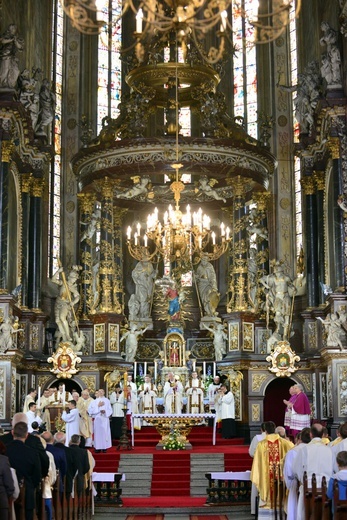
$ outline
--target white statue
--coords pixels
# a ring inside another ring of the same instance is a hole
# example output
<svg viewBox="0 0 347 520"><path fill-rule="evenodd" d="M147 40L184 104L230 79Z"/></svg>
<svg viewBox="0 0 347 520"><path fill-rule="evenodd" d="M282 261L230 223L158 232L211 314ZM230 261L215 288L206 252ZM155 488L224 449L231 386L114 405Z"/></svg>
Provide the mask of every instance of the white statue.
<svg viewBox="0 0 347 520"><path fill-rule="evenodd" d="M138 336L143 335L148 328L149 327L137 329L137 324L131 324L130 329L124 333L123 333L122 337L120 341L126 340L125 347L125 360L129 362L134 362L137 350L138 342Z"/></svg>
<svg viewBox="0 0 347 520"><path fill-rule="evenodd" d="M293 305L293 300L296 290L291 278L285 274L282 263L277 261L274 265L273 274L262 277L260 281L266 290L266 309L268 316L271 309L274 315L274 320L276 327L274 332L281 335L283 340L288 340L290 332L289 330L291 322Z"/></svg>
<svg viewBox="0 0 347 520"><path fill-rule="evenodd" d="M250 211L249 216L249 222L247 228L246 228L249 234L250 235L254 235L258 236L262 239L264 240L268 240L268 231L265 227L261 225L260 220L259 212L256 208L252 208Z"/></svg>
<svg viewBox="0 0 347 520"><path fill-rule="evenodd" d="M55 103L55 96L51 89L49 79L43 79L39 95L39 111L37 124L35 130L35 134L40 135L45 135L45 128L52 122L54 117Z"/></svg>
<svg viewBox="0 0 347 520"><path fill-rule="evenodd" d="M326 80L328 85L341 85L341 56L337 44L338 38L338 34L325 20L321 24L321 30L323 31L323 35L320 40L321 46L326 46L326 54L322 58L321 74Z"/></svg>
<svg viewBox="0 0 347 520"><path fill-rule="evenodd" d="M196 193L200 192L205 194L209 197L213 198L216 200L222 200L225 204L226 200L226 199L218 194L218 193L213 187L218 181L215 179L210 179L206 176L202 176L199 180L199 186L195 190Z"/></svg>
<svg viewBox="0 0 347 520"><path fill-rule="evenodd" d="M220 295L218 291L217 280L215 271L213 265L208 261L208 257L202 256L199 264L195 272L195 276L200 299L204 313L204 315L212 317L216 316L216 309L219 303L219 299Z"/></svg>
<svg viewBox="0 0 347 520"><path fill-rule="evenodd" d="M55 318L58 328L61 341L66 342L71 342L73 333L72 326L75 316L74 308L80 300L80 296L77 285L77 282L79 274L80 266L73 266L66 279L62 266L53 276L51 282L59 286L59 293L56 299L54 311L55 313ZM62 275L62 279L60 279L60 274Z"/></svg>
<svg viewBox="0 0 347 520"><path fill-rule="evenodd" d="M150 317L151 304L153 296L154 284L154 279L156 275L155 271L153 268L152 263L148 260L140 260L137 264L132 272L132 277L135 284L135 296L140 305L138 316L140 318L146 318Z"/></svg>
<svg viewBox="0 0 347 520"><path fill-rule="evenodd" d="M17 53L23 51L24 47L24 40L18 36L17 27L15 24L10 24L7 30L0 37L0 88L7 88L14 89L16 86L18 77L20 72L19 70Z"/></svg>
<svg viewBox="0 0 347 520"><path fill-rule="evenodd" d="M134 185L133 187L123 192L118 192L116 195L117 199L118 198L132 199L142 194L147 194L149 189L150 179L151 178L144 176L145 177L135 176L130 178L133 180Z"/></svg>
<svg viewBox="0 0 347 520"><path fill-rule="evenodd" d="M341 350L345 349L342 343L342 335L345 335L347 333L343 327L346 323L347 316L344 310L339 313L335 312L333 313L329 313L324 320L320 317L316 318L321 321L324 326L327 333L327 347L334 347L338 346Z"/></svg>
<svg viewBox="0 0 347 520"><path fill-rule="evenodd" d="M217 323L214 328L208 326L202 321L202 326L213 334L213 342L215 353L215 361L221 361L226 353L226 341L228 337L224 329L224 325L221 323Z"/></svg>
<svg viewBox="0 0 347 520"><path fill-rule="evenodd" d="M38 82L34 75L32 78L28 69L24 69L21 73L18 79L19 95L19 100L28 111L29 111L32 123L32 127L35 128L36 127L39 111L39 96L36 89Z"/></svg>
<svg viewBox="0 0 347 520"><path fill-rule="evenodd" d="M5 352L13 347L14 343L13 339L13 335L23 331L23 329L19 329L16 327L14 327L11 318L8 317L4 319L4 322L0 326L0 352Z"/></svg>
<svg viewBox="0 0 347 520"><path fill-rule="evenodd" d="M90 221L87 225L87 227L83 233L81 237L80 242L82 242L87 239L91 240L93 237L98 227L99 223L101 219L101 210L99 209L95 209L91 216ZM87 223L81 222L81 224L85 224Z"/></svg>
<svg viewBox="0 0 347 520"><path fill-rule="evenodd" d="M137 299L134 293L130 297L128 304L129 314L129 321L133 321L137 319L139 314L140 308L140 303Z"/></svg>

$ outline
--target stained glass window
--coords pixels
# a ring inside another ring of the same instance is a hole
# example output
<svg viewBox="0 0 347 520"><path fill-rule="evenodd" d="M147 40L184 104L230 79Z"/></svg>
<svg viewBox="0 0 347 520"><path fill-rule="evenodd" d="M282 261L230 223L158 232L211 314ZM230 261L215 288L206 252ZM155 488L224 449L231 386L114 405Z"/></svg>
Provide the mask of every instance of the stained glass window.
<svg viewBox="0 0 347 520"><path fill-rule="evenodd" d="M299 157L294 157L294 183L295 205L295 223L296 245L296 256L299 255L302 245L302 197L300 180L301 174L301 166ZM297 84L297 47L296 30L295 5L294 1L290 14L290 62L291 82L292 86ZM293 118L293 124L294 140L298 142L299 134L299 124L295 117L295 112L294 99L296 95L295 91L292 96Z"/></svg>
<svg viewBox="0 0 347 520"><path fill-rule="evenodd" d="M53 23L52 46L52 72L51 79L52 85L55 91L56 103L54 120L54 124L52 130L52 138L54 145L54 159L52 163L49 179L49 225L48 276L50 277L58 268L58 261L60 257L60 222L61 200L61 120L62 116L63 54L64 26L64 13L59 0L53 1Z"/></svg>
<svg viewBox="0 0 347 520"><path fill-rule="evenodd" d="M121 45L121 21L120 16L122 3L121 0L98 0L98 9L102 12L102 17L105 21L105 25L98 38L98 91L97 102L98 106L97 121L97 132L99 133L102 127L102 118L107 117L117 118L119 112L118 107L121 96L121 57L120 53Z"/></svg>
<svg viewBox="0 0 347 520"><path fill-rule="evenodd" d="M254 29L245 18L240 15L242 11L254 10L254 0L243 0L237 4L241 4L241 10L239 5L233 4L233 18L234 44L237 50L233 60L234 80L234 117L243 118L246 130L252 137L257 138L257 84L256 61L256 48L253 44L254 40Z"/></svg>

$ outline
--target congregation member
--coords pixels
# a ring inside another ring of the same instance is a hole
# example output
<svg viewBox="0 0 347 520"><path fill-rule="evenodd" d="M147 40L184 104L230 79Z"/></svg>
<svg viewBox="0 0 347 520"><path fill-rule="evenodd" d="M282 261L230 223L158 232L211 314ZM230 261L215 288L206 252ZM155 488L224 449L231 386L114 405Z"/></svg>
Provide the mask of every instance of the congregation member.
<svg viewBox="0 0 347 520"><path fill-rule="evenodd" d="M261 433L254 436L249 447L249 454L253 459L254 457L255 451L257 447L258 443L265 439L266 435L265 430L265 423L263 422L260 427ZM251 514L254 515L256 514L256 501L258 494L257 488L256 488L255 484L252 483L251 494Z"/></svg>
<svg viewBox="0 0 347 520"><path fill-rule="evenodd" d="M293 396L293 400L291 401L284 400L284 402L291 411L290 422L290 430L293 437L301 430L306 427L310 427L311 421L310 417L311 411L310 404L308 399L306 395L303 391L303 386L300 384L295 384L293 388L294 393Z"/></svg>
<svg viewBox="0 0 347 520"><path fill-rule="evenodd" d="M84 389L82 392L80 397L77 402L77 406L80 416L80 434L84 437L85 441L85 447L91 447L93 443L93 423L92 419L88 414L88 410L89 406L94 400L90 395L88 389Z"/></svg>
<svg viewBox="0 0 347 520"><path fill-rule="evenodd" d="M34 435L27 435L25 442L26 445L33 449L38 453L40 465L40 470L43 479L48 473L49 465L49 460L40 438ZM27 426L28 425L26 413L18 412L13 416L12 421L12 430L16 424L20 422L24 422ZM12 431L0 436L0 440L7 446L12 443L14 439Z"/></svg>
<svg viewBox="0 0 347 520"><path fill-rule="evenodd" d="M67 463L65 451L58 448L54 445L54 439L52 433L48 431L41 433L41 437L45 440L46 444L46 451L52 454L54 459L56 470L59 471L60 481L61 486L60 487L61 491L63 489L62 487L63 481L67 471Z"/></svg>
<svg viewBox="0 0 347 520"><path fill-rule="evenodd" d="M165 383L163 393L164 397L165 413L168 414L181 414L182 410L183 402L182 403L183 386L181 382L174 376L173 372L168 372L168 379Z"/></svg>
<svg viewBox="0 0 347 520"><path fill-rule="evenodd" d="M275 433L277 433L283 438L291 442L290 438L287 436L285 427L283 426L277 426L275 430Z"/></svg>
<svg viewBox="0 0 347 520"><path fill-rule="evenodd" d="M254 455L251 473L251 480L255 485L259 494L259 519L263 516L267 516L271 517L273 506L272 484L273 480L276 475L276 470L282 467L283 460L286 454L291 449L292 444L275 433L276 425L271 421L266 421L264 425L266 435L265 439L259 442Z"/></svg>
<svg viewBox="0 0 347 520"><path fill-rule="evenodd" d="M17 477L19 482L24 480L25 484L25 520L33 520L34 516L35 502L35 489L39 486L42 477L39 456L36 450L33 449L26 445L25 442L28 436L28 426L26 422L17 422L12 430L13 440L6 448L6 453L11 467L15 469Z"/></svg>
<svg viewBox="0 0 347 520"><path fill-rule="evenodd" d="M124 393L120 386L120 384L116 384L114 390L110 396L110 402L112 407L111 430L111 435L112 439L120 439L122 432L122 428L124 417L124 410L126 407L126 403Z"/></svg>
<svg viewBox="0 0 347 520"><path fill-rule="evenodd" d="M338 470L336 459L337 454L342 451L347 451L347 421L340 426L340 433L341 441L337 443L333 446L331 448L333 453L334 461L334 471L337 472Z"/></svg>
<svg viewBox="0 0 347 520"><path fill-rule="evenodd" d="M340 451L336 457L336 464L339 470L329 479L327 494L328 498L333 499L334 495L334 484L336 480L338 484L339 494L339 500L347 500L347 451Z"/></svg>
<svg viewBox="0 0 347 520"><path fill-rule="evenodd" d="M33 388L29 388L28 393L28 395L26 395L23 406L23 413L26 413L28 410L29 412L29 404L33 402L36 402L36 398L37 394L36 389L32 387Z"/></svg>
<svg viewBox="0 0 347 520"><path fill-rule="evenodd" d="M28 406L28 411L26 412L28 427L28 432L32 434L33 430L32 423L37 421L38 425L42 425L42 420L37 411L37 406L35 402L31 402Z"/></svg>
<svg viewBox="0 0 347 520"><path fill-rule="evenodd" d="M67 466L66 475L66 482L65 493L67 498L71 495L73 487L73 480L76 474L77 468L77 463L74 454L73 450L69 447L66 446L66 435L62 432L56 432L54 436L54 448L61 450L65 454Z"/></svg>
<svg viewBox="0 0 347 520"><path fill-rule="evenodd" d="M233 438L236 434L235 423L235 407L234 396L229 387L230 386L225 383L220 386L219 392L219 416L222 425L221 430L222 438L227 439Z"/></svg>
<svg viewBox="0 0 347 520"><path fill-rule="evenodd" d="M297 520L301 520L305 518L303 488L303 475L306 470L309 488L311 485L312 474L315 473L317 482L317 487L320 487L322 478L324 475L328 482L333 473L333 467L334 459L332 449L324 444L322 440L323 426L316 423L311 427L310 434L311 439L309 443L305 445L298 453L293 465L293 472L297 479L300 483L299 494L297 513Z"/></svg>
<svg viewBox="0 0 347 520"><path fill-rule="evenodd" d="M96 452L105 451L112 446L110 423L110 418L112 414L112 408L109 399L105 397L105 393L103 389L98 389L98 397L92 402L90 404L88 408L88 414L94 418L94 448Z"/></svg>
<svg viewBox="0 0 347 520"><path fill-rule="evenodd" d="M298 433L295 439L295 446L287 452L284 460L283 475L287 490L288 490L286 506L285 507L287 516L287 520L297 520L298 491L298 481L293 470L293 466L298 453L303 447L303 446L311 441L310 428L305 428L300 432Z"/></svg>
<svg viewBox="0 0 347 520"><path fill-rule="evenodd" d="M68 409L63 412L61 416L62 420L66 423L66 446L69 446L70 438L75 434L80 435L80 416L79 411L76 407L76 400L71 400L68 404Z"/></svg>
<svg viewBox="0 0 347 520"><path fill-rule="evenodd" d="M80 447L81 438L80 435L73 434L70 440L69 444L69 448L72 452L72 458L74 462L73 468L72 472L68 466L67 480L72 478L71 489L72 487L74 478L76 478L77 490L78 496L82 493L85 488L85 475L88 474L90 467L88 455L88 451ZM70 483L68 488L70 490Z"/></svg>
<svg viewBox="0 0 347 520"><path fill-rule="evenodd" d="M52 492L53 486L56 482L57 474L54 458L52 453L50 453L46 448L47 455L49 459L49 468L47 476L43 479L42 486L42 497L44 500L45 506L46 520L52 520L53 518Z"/></svg>
<svg viewBox="0 0 347 520"><path fill-rule="evenodd" d="M339 425L336 432L336 438L329 443L330 447L332 447L338 444L343 440L341 434L341 432L342 424L339 424Z"/></svg>
<svg viewBox="0 0 347 520"><path fill-rule="evenodd" d="M14 500L15 490L14 482L8 457L4 455L5 451L5 446L0 442L0 518L5 520L5 519L9 518L9 513L10 503Z"/></svg>
<svg viewBox="0 0 347 520"><path fill-rule="evenodd" d="M192 371L192 376L189 380L186 386L187 404L187 413L196 414L204 414L204 394L203 387L204 389L203 383L199 377L196 371Z"/></svg>
<svg viewBox="0 0 347 520"><path fill-rule="evenodd" d="M144 379L144 383L141 384L138 390L138 394L139 402L138 400L139 413L144 414L152 414L156 413L156 404L157 390L156 386L152 383L149 375L146 375Z"/></svg>

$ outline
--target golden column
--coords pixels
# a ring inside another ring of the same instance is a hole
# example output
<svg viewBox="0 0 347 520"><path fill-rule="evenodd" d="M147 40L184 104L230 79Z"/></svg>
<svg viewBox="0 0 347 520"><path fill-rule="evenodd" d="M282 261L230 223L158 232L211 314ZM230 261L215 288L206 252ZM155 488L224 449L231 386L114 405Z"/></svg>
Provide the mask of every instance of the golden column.
<svg viewBox="0 0 347 520"><path fill-rule="evenodd" d="M8 260L9 222L9 178L10 172L9 165L14 147L12 141L1 141L1 160L0 183L0 234L1 232L0 241L0 294L4 294L8 293Z"/></svg>
<svg viewBox="0 0 347 520"><path fill-rule="evenodd" d="M100 265L99 272L100 294L100 302L98 308L99 312L113 312L113 281L115 272L114 265L113 227L113 196L114 182L106 176L102 181L94 181L101 195L101 212L100 235Z"/></svg>
<svg viewBox="0 0 347 520"><path fill-rule="evenodd" d="M246 188L244 180L239 176L231 181L233 188L234 195L233 198L233 240L229 258L231 266L229 288L230 295L227 308L227 312L238 311L244 311L248 309L249 305L247 294L248 294L248 273L247 250L246 214L245 199Z"/></svg>
<svg viewBox="0 0 347 520"><path fill-rule="evenodd" d="M29 249L28 272L28 307L35 311L40 311L41 299L42 260L42 197L45 186L45 182L43 178L38 178L32 177L29 222Z"/></svg>
<svg viewBox="0 0 347 520"><path fill-rule="evenodd" d="M115 265L114 278L113 295L114 311L118 314L124 314L124 301L123 278L123 235L122 231L123 227L123 216L129 211L115 206L113 211L114 233L114 259Z"/></svg>
<svg viewBox="0 0 347 520"><path fill-rule="evenodd" d="M28 309L28 282L29 260L29 230L30 208L30 196L32 180L32 174L23 174L20 176L21 188L22 220L22 233L21 238L22 242L21 255L22 253L21 264L21 282L22 286L21 291L21 300L22 308Z"/></svg>
<svg viewBox="0 0 347 520"><path fill-rule="evenodd" d="M255 192L252 198L256 206L256 219L255 226L258 228L259 232L255 233L256 237L255 241L256 251L256 256L255 261L257 270L256 279L256 284L257 288L256 293L256 309L258 312L261 301L260 300L263 296L265 300L264 292L260 290L259 282L260 278L268 274L269 274L269 254L268 231L268 223L267 214L269 203L271 196L270 192L265 191L263 192Z"/></svg>
<svg viewBox="0 0 347 520"><path fill-rule="evenodd" d="M80 222L80 251L79 256L80 260L80 264L82 268L80 277L81 281L81 303L80 310L82 319L88 319L88 315L95 311L95 307L98 303L95 299L95 291L93 289L93 270L92 272L93 262L92 253L95 242L96 223L91 222L96 199L95 193L80 193L78 194ZM95 229L92 228L93 225Z"/></svg>

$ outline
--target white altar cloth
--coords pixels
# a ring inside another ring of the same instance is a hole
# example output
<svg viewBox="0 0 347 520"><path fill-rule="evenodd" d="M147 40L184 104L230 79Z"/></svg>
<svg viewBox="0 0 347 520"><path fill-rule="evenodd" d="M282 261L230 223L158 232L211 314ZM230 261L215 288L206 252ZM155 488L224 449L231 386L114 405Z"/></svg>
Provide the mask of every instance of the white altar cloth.
<svg viewBox="0 0 347 520"><path fill-rule="evenodd" d="M240 472L231 472L233 471L225 472L215 472L211 473L211 479L224 480L236 480L249 481L251 472L250 470L246 470L248 471Z"/></svg>
<svg viewBox="0 0 347 520"><path fill-rule="evenodd" d="M131 430L132 446L134 446L134 419L145 419L146 417L151 418L173 418L171 419L180 418L188 418L201 419L201 421L208 419L213 419L213 431L212 444L215 445L216 443L216 414L205 413L207 414L132 414L131 419Z"/></svg>

